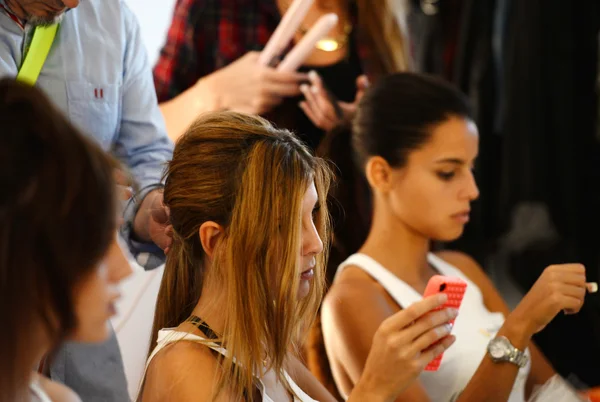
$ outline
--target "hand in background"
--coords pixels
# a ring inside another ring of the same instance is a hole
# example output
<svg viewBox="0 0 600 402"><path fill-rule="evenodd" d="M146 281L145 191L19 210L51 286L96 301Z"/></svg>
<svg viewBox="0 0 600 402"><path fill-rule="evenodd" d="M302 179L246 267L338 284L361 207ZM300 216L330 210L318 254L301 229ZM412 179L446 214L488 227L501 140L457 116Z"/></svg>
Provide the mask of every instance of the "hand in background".
<svg viewBox="0 0 600 402"><path fill-rule="evenodd" d="M244 113L261 115L269 111L281 102L285 98L300 95L300 83L308 79L306 74L295 72L281 72L271 67L260 65L258 61L260 52L251 51L239 59L209 76L209 84L217 109L226 109Z"/></svg>
<svg viewBox="0 0 600 402"><path fill-rule="evenodd" d="M322 80L316 72L312 71L308 74L310 85L304 83L300 88L305 97L305 101L300 102L299 106L315 125L325 131L329 131L338 125L350 122L353 118L356 112L358 104L369 85L368 78L364 75L359 76L356 82L357 90L355 100L351 103L332 100L323 84Z"/></svg>
<svg viewBox="0 0 600 402"><path fill-rule="evenodd" d="M147 194L142 203L136 215L134 222L134 232L139 239L147 242L151 241L161 248L167 253L172 241L172 229L169 218L170 214L168 209L163 202L163 189L156 189Z"/></svg>

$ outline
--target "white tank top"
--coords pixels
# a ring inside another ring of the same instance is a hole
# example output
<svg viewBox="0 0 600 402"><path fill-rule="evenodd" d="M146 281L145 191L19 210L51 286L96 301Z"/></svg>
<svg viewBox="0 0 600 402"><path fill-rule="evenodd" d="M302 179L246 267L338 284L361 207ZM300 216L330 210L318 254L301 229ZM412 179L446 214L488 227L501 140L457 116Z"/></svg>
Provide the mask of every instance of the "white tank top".
<svg viewBox="0 0 600 402"><path fill-rule="evenodd" d="M184 332L173 329L162 329L158 334L157 345L148 359L142 379L142 386L149 365L153 358L166 346L175 342L185 340L185 341L198 342L223 355L227 356L227 350L214 343L206 343L206 339L191 333ZM318 402L306 394L292 379L284 370L284 376L288 382L294 394L294 402ZM258 384L258 388L262 396L262 402L276 402L265 393L266 388L261 379L257 377Z"/></svg>
<svg viewBox="0 0 600 402"><path fill-rule="evenodd" d="M32 381L30 384L30 390L33 396L32 395L31 401L34 402L52 402L50 398L47 394L36 381Z"/></svg>
<svg viewBox="0 0 600 402"><path fill-rule="evenodd" d="M433 254L428 253L428 262L443 275L461 278L467 282L467 288L452 332L456 337L456 341L444 354L439 370L435 372L422 372L419 378L431 401L442 402L455 400L469 382L486 354L489 341L494 337L504 322L504 315L500 312L492 313L485 307L480 289L459 270ZM348 266L355 266L363 270L379 283L403 310L418 301L422 300L422 296L417 291L370 257L364 254L354 254L341 264L337 270L336 277ZM525 385L530 369L530 358L527 366L520 369L508 400L510 402L525 402ZM529 351L525 350L529 357Z"/></svg>

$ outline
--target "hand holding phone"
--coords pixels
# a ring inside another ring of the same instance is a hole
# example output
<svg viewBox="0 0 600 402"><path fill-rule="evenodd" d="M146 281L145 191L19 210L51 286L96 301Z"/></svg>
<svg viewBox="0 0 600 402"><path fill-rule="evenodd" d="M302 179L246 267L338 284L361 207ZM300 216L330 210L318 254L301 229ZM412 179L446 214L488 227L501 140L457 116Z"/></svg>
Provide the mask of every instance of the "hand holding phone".
<svg viewBox="0 0 600 402"><path fill-rule="evenodd" d="M445 293L448 297L447 303L439 307L435 310L439 310L447 308L453 308L457 310L460 308L466 290L467 284L464 280L459 278L439 275L434 275L429 281L425 289L423 297L427 297L439 293ZM438 371L443 356L443 352L435 358L425 367L425 371ZM448 322L454 324L454 319Z"/></svg>

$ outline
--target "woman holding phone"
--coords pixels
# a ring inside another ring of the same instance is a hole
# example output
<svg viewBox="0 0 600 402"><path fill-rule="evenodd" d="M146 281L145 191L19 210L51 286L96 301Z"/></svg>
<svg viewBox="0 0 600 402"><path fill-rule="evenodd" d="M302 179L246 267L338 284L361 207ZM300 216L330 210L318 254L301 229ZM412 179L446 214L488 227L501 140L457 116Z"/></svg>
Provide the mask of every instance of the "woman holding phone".
<svg viewBox="0 0 600 402"><path fill-rule="evenodd" d="M354 115L356 101L371 81L391 72L406 70L409 64L407 48L402 31L402 10L388 8L394 2L362 0L314 0L293 38L291 46L298 42L323 15L334 12L338 17L338 23L322 41L318 42L298 72L282 72L273 67L259 63L260 53L292 4L292 0L224 0L218 1L182 0L177 2L172 24L154 72L156 90L171 138L176 140L202 112L225 109L265 116L282 127L295 130L312 149L316 148L325 132Z"/></svg>
<svg viewBox="0 0 600 402"><path fill-rule="evenodd" d="M349 395L363 371L374 332L383 321L419 301L428 282L434 274L461 278L468 285L452 332L456 337L456 344L444 355L438 371L421 373L418 380L399 394L396 401L499 401L522 402L530 395L534 387L544 383L556 373L531 340L532 336L544 328L557 314L578 312L586 294L585 268L578 264L567 264L548 267L512 313L488 277L473 259L461 253L448 251L432 253L432 242L451 241L459 237L469 219L470 204L480 195L472 173L478 151L478 133L466 98L456 89L440 79L418 74L398 73L384 78L368 90L360 103L351 132L340 132L332 141L332 149L351 144L356 170L342 171L346 178L359 175L368 182L372 199L372 222L368 237L358 252L341 264L322 307L323 334L329 362L337 387L342 395ZM351 155L338 155L333 161L340 164ZM354 214L350 207L345 213Z"/></svg>

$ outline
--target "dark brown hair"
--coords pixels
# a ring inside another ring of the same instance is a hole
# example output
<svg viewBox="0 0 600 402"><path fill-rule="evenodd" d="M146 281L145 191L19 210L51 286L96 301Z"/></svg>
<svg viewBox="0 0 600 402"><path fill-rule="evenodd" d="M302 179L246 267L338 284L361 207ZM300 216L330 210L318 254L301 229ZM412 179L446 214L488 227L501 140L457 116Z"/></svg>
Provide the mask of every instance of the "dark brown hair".
<svg viewBox="0 0 600 402"><path fill-rule="evenodd" d="M336 167L337 180L331 191L329 201L334 232L330 258L326 275L327 285L331 284L338 266L353 253L357 252L365 241L370 230L372 210L370 188L364 174L365 163L373 156L381 156L394 168L404 168L410 154L425 145L430 139L434 128L454 116L472 120L472 111L464 94L441 78L423 74L401 72L383 77L367 90L360 102L352 127L341 127L331 133L323 142L317 153L332 161ZM326 355L320 321L316 322L312 329L307 348L308 366L315 375L334 395L339 396Z"/></svg>
<svg viewBox="0 0 600 402"><path fill-rule="evenodd" d="M0 333L0 401L17 401L24 397L38 351L34 346L40 330L46 331L49 340L56 345L77 325L73 302L73 290L76 284L95 268L112 242L116 227L116 199L113 169L116 165L99 147L81 134L57 111L39 90L4 78L0 83L0 318L4 329Z"/></svg>

